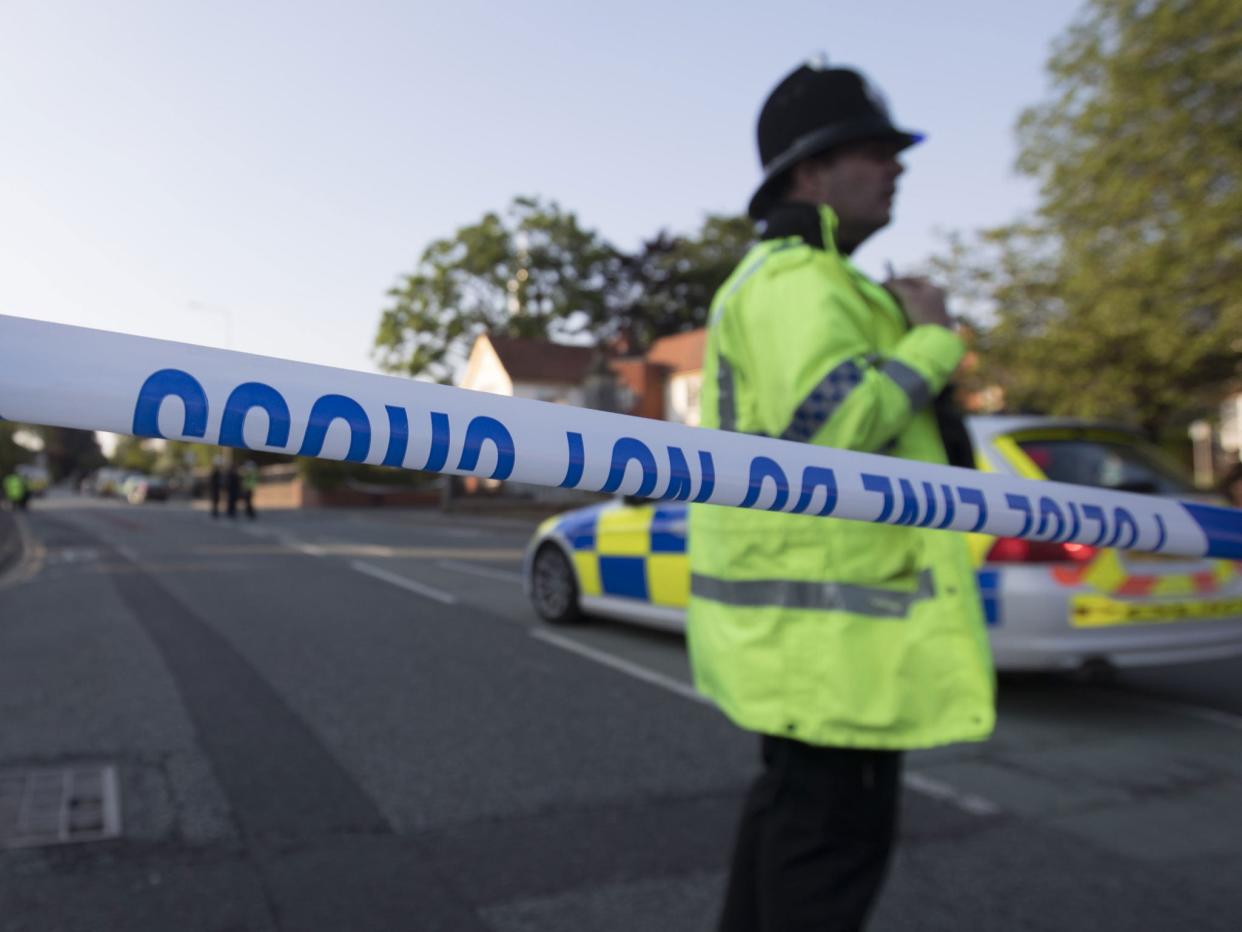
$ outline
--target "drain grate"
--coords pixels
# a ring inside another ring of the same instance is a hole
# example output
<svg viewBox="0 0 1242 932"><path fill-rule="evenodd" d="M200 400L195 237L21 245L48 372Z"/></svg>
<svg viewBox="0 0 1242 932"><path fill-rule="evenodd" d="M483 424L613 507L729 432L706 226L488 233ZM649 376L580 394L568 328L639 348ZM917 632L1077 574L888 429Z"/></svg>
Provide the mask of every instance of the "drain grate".
<svg viewBox="0 0 1242 932"><path fill-rule="evenodd" d="M121 824L117 773L115 765L78 765L59 768L44 768L19 771L0 771L0 848L19 848L88 842L118 837L121 832Z"/></svg>

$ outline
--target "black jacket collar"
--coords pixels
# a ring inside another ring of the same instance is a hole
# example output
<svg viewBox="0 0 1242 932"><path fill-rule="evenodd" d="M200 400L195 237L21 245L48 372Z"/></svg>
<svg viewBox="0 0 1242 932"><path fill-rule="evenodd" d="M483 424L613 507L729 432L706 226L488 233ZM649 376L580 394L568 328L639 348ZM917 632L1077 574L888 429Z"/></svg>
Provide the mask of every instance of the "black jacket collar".
<svg viewBox="0 0 1242 932"><path fill-rule="evenodd" d="M822 219L818 208L811 204L792 202L782 202L772 208L765 219L765 226L761 239L766 240L797 236L809 245L822 250L826 248L823 235Z"/></svg>

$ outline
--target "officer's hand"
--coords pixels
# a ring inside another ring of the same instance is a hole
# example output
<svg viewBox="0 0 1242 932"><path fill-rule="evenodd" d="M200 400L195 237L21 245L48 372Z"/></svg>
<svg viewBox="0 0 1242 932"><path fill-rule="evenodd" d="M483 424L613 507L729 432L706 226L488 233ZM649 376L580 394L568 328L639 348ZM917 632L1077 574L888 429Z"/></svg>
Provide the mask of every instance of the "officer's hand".
<svg viewBox="0 0 1242 932"><path fill-rule="evenodd" d="M896 297L912 326L925 325L929 324L948 328L952 326L946 310L945 292L925 278L919 277L890 278L883 285Z"/></svg>

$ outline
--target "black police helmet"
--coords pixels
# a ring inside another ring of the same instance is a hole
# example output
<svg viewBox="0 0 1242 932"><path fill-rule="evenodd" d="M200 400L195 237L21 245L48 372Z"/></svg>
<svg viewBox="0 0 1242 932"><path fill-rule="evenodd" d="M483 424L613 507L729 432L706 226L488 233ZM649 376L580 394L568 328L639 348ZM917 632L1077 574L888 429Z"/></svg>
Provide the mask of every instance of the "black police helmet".
<svg viewBox="0 0 1242 932"><path fill-rule="evenodd" d="M856 70L802 65L785 77L770 94L759 116L757 138L764 179L751 200L747 213L755 220L763 219L771 207L785 175L796 163L846 143L880 139L897 141L904 149L923 140L923 134L897 129L893 124L883 97Z"/></svg>

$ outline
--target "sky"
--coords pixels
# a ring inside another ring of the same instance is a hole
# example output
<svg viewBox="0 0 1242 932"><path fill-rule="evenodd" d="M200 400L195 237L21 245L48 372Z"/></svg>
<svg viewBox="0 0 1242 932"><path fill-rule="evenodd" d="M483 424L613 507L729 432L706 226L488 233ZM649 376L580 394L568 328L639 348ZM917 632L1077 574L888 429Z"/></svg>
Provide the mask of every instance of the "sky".
<svg viewBox="0 0 1242 932"><path fill-rule="evenodd" d="M761 177L754 139L755 120L768 91L797 64L825 52L831 63L861 68L886 95L898 126L926 132L928 141L908 152L893 224L862 247L855 259L877 277L890 261L899 272L916 267L940 247L944 230L969 230L1010 221L1036 205L1036 187L1013 172L1018 113L1049 96L1044 67L1053 41L1074 19L1081 2L998 0L724 3L636 0L624 5L532 0L523 4L394 2L91 0L0 0L0 313L374 372L371 347L386 295L430 243L527 193L554 199L619 247L631 249L659 230L694 232L708 213L741 213Z"/></svg>

